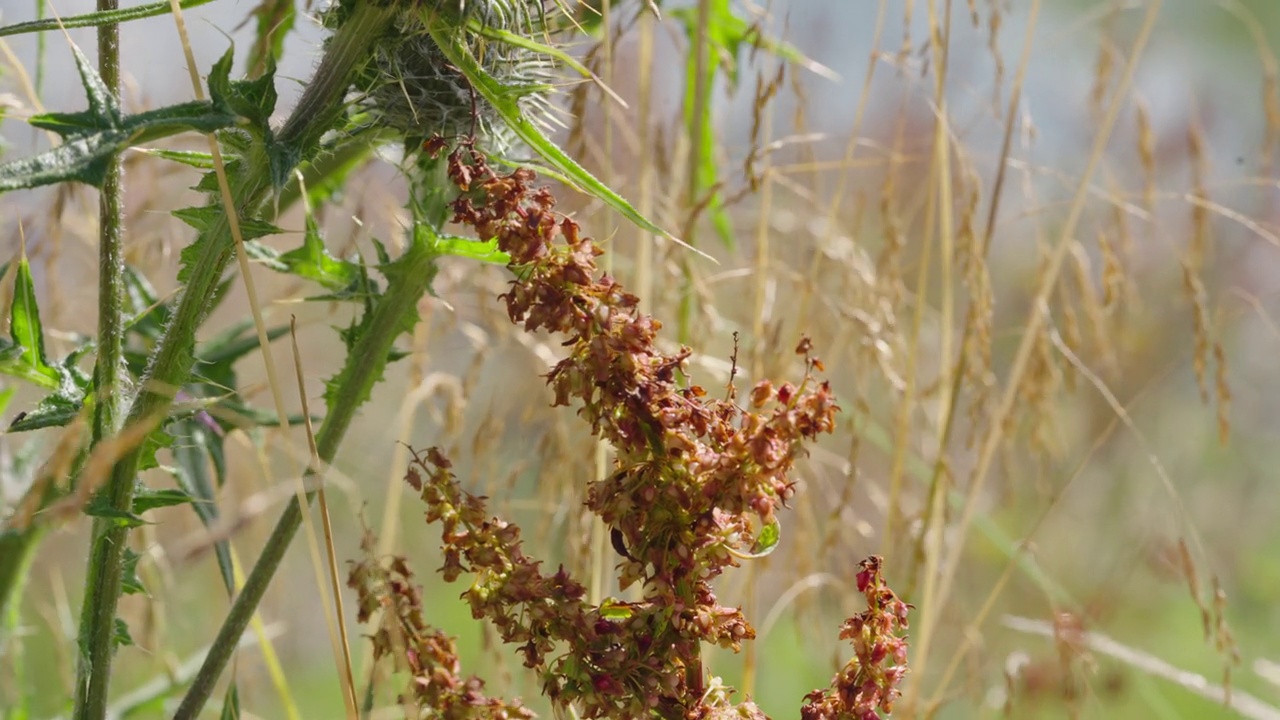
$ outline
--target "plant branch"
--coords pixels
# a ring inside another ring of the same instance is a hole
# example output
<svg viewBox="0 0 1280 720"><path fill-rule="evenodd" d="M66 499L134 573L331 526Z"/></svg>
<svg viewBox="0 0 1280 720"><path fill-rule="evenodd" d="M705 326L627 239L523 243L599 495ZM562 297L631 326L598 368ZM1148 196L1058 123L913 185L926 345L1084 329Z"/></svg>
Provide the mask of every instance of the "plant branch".
<svg viewBox="0 0 1280 720"><path fill-rule="evenodd" d="M119 154L109 157L99 197L99 246L98 347L94 375L92 445L96 446L117 433L121 411L121 389L124 376L123 345L125 332L123 302L124 270L123 247L122 165ZM105 717L110 669L115 647L115 611L123 577L123 561L128 529L112 518L94 518L78 637L79 649L73 718L96 719ZM120 64L119 25L109 24L98 27L98 72L104 86L118 99L120 92ZM113 512L128 513L132 508L133 478L113 474L103 491ZM118 9L118 0L97 0L97 11L110 12Z"/></svg>
<svg viewBox="0 0 1280 720"><path fill-rule="evenodd" d="M260 146L246 159L246 170L232 189L232 200L238 216L254 217L273 187L274 179L310 152L343 111L344 97L353 75L392 16L393 10L361 2L346 23L336 32L314 78L274 144L283 153L272 153ZM149 366L125 424L132 425L166 415L176 390L188 379L194 360L194 341L235 247L229 219L221 213L201 234L202 251L189 268L188 282ZM80 631L80 661L76 694L75 720L97 720L105 715L111 661L115 644L115 615L120 593L127 528L101 522L95 523ZM125 454L113 469L104 492L110 507L128 513L142 451L139 445Z"/></svg>
<svg viewBox="0 0 1280 720"><path fill-rule="evenodd" d="M333 462L338 447L361 405L384 370L395 339L405 330L403 323L404 316L413 310L430 285L437 256L432 242L416 238L400 261L400 270L373 310L369 325L349 354L339 375L340 381L316 440L317 452L323 467ZM255 611L302 521L302 508L296 496L281 515L256 564L222 625L209 653L175 715L175 720L191 720L198 716L235 649L236 644ZM314 491L307 494L308 502L315 495Z"/></svg>
<svg viewBox="0 0 1280 720"><path fill-rule="evenodd" d="M170 13L170 3L166 0L162 1L123 9L119 9L116 2L110 2L111 10L102 10L104 4L100 3L97 12L61 18L44 18L0 27L0 37L31 33L40 33L54 30L87 27L105 27L108 23L112 24L147 18ZM181 0L180 5L183 9L191 8L206 4L214 0Z"/></svg>

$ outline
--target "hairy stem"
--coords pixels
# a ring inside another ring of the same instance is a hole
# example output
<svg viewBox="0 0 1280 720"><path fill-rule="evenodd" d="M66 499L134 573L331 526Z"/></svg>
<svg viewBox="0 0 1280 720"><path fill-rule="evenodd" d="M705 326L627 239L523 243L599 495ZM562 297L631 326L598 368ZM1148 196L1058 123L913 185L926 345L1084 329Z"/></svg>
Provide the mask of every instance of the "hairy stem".
<svg viewBox="0 0 1280 720"><path fill-rule="evenodd" d="M96 446L114 435L119 428L121 384L125 375L123 365L124 320L123 305L124 264L123 249L122 163L118 154L110 158L99 197L99 241L98 348L94 376L94 399L91 443ZM99 517L94 519L78 638L79 648L73 717L86 720L105 718L111 660L114 654L115 610L121 586L127 529L110 519ZM98 72L107 89L118 98L120 94L120 61L119 28L116 24L98 26ZM104 491L112 510L128 514L132 505L133 479L112 475ZM97 0L98 12L118 10L118 0Z"/></svg>
<svg viewBox="0 0 1280 720"><path fill-rule="evenodd" d="M168 0L121 9L117 7L118 3L112 2L110 10L103 11L101 2L98 11L75 16L44 18L0 27L0 37L39 32L40 33L65 29L88 27L101 27L108 23L119 23L162 15L171 12L171 7ZM181 0L180 5L183 9L191 8L206 4L214 0Z"/></svg>
<svg viewBox="0 0 1280 720"><path fill-rule="evenodd" d="M430 285L437 256L430 242L416 239L401 260L401 270L377 302L367 329L349 353L338 377L342 379L316 438L317 452L324 466L330 464L357 411L384 370L395 339L405 331L404 319L416 306ZM301 523L303 509L295 496L282 514L221 628L204 662L175 715L175 720L192 720L200 713L254 613ZM307 494L308 502L314 495L314 491Z"/></svg>
<svg viewBox="0 0 1280 720"><path fill-rule="evenodd" d="M245 171L232 188L233 208L242 219L255 216L273 187L273 179L287 174L287 169L314 150L322 134L330 129L343 110L343 99L355 70L363 63L392 16L392 10L362 2L334 36L314 78L275 142L286 152L270 156L263 147L247 158ZM228 218L222 213L200 236L202 251L188 270L190 276L170 322L153 356L139 391L130 408L126 424L158 422L171 408L175 391L188 379L194 360L195 335L206 316L212 298L234 251L234 243ZM114 649L115 618L120 592L128 528L100 521L95 523L79 636L80 650L74 719L97 720L105 716L111 661ZM135 446L117 462L102 492L111 508L129 511L142 448Z"/></svg>

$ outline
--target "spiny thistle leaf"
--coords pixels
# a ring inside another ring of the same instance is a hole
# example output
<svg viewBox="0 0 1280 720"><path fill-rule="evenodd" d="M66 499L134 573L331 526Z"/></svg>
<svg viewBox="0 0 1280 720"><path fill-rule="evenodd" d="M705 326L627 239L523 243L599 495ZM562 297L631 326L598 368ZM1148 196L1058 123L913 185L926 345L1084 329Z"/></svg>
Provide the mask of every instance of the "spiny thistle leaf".
<svg viewBox="0 0 1280 720"><path fill-rule="evenodd" d="M433 260L440 255L435 246L439 238L427 224L419 223L415 226L410 244L398 259L379 265L378 269L387 280L388 286L385 293L369 297L360 319L339 333L350 355L357 353L362 341L373 331L376 320L384 328L389 327L391 338L411 332L419 320L416 303L406 304L403 310L395 310L393 316L390 308L398 308L406 288L413 288L415 293L429 289L437 268ZM360 394L350 400L359 404L368 400L372 386L381 381L385 364L371 357L367 362L347 362L338 374L326 380L324 397L328 407L332 410L342 388L352 383L362 388ZM407 355L393 350L387 354L386 361L390 362ZM371 382L358 382L356 376L361 373L372 373ZM386 255L379 243L380 255ZM424 283L424 263L426 275Z"/></svg>
<svg viewBox="0 0 1280 720"><path fill-rule="evenodd" d="M139 334L148 341L158 340L169 319L171 308L170 304L160 301L154 289L144 275L135 267L126 264L124 275L124 297L126 313L126 331Z"/></svg>
<svg viewBox="0 0 1280 720"><path fill-rule="evenodd" d="M209 93L214 106L247 119L250 123L249 127L265 138L270 136L269 120L278 99L274 84L274 59L268 62L264 73L257 79L230 81L230 72L234 59L234 47L229 47L222 57L214 64L208 78Z"/></svg>
<svg viewBox="0 0 1280 720"><path fill-rule="evenodd" d="M244 356L259 349L260 343L256 333L251 332L256 326L251 318L237 323L201 344L197 354L198 363L203 366L224 365L229 366ZM288 333L288 326L278 326L266 330L267 340L272 341Z"/></svg>
<svg viewBox="0 0 1280 720"><path fill-rule="evenodd" d="M42 387L51 389L59 386L61 377L57 369L49 363L46 357L42 324L32 276L27 258L24 252L19 259L15 275L12 304L10 310L10 333L12 341L0 351L0 371L19 377Z"/></svg>
<svg viewBox="0 0 1280 720"><path fill-rule="evenodd" d="M201 170L212 170L214 166L212 155L207 152L170 150L155 148L138 149L138 152L168 160Z"/></svg>
<svg viewBox="0 0 1280 720"><path fill-rule="evenodd" d="M145 589L141 581L137 575L137 565L141 555L126 547L124 556L121 593L126 594L145 594Z"/></svg>
<svg viewBox="0 0 1280 720"><path fill-rule="evenodd" d="M202 233L209 230L212 225L223 216L223 208L214 206L204 206L175 210L171 214ZM266 221L253 219L241 219L240 224L241 234L245 240L255 239L265 236L285 233L282 229Z"/></svg>
<svg viewBox="0 0 1280 720"><path fill-rule="evenodd" d="M23 414L8 427L7 432L25 432L50 427L64 426L73 420L80 412L85 399L90 380L87 376L77 370L69 369L64 380L57 390L40 400L35 409Z"/></svg>
<svg viewBox="0 0 1280 720"><path fill-rule="evenodd" d="M193 497L181 489L172 488L158 489L139 487L135 494L132 508L134 513L139 515L147 511L154 509L190 503L194 501Z"/></svg>
<svg viewBox="0 0 1280 720"><path fill-rule="evenodd" d="M117 527L133 529L146 524L144 520L133 512L121 510L112 506L103 493L95 493L93 497L84 507L84 514L88 516L102 519Z"/></svg>
<svg viewBox="0 0 1280 720"><path fill-rule="evenodd" d="M212 132L232 125L238 120L235 113L209 102L190 102L127 116L123 114L117 102L78 47L71 45L89 105L88 110L72 113L47 113L31 117L30 125L59 134L64 141L56 147L32 157L0 165L0 192L72 181L101 187L111 158L127 148L187 131Z"/></svg>
<svg viewBox="0 0 1280 720"><path fill-rule="evenodd" d="M127 623L122 618L116 617L114 623L114 627L113 644L119 647L125 647L134 645Z"/></svg>
<svg viewBox="0 0 1280 720"><path fill-rule="evenodd" d="M13 298L10 311L10 340L0 338L0 372L19 378L53 391L39 402L34 410L24 413L9 426L8 432L18 432L64 425L77 415L83 404L90 380L77 366L81 352L74 353L61 363L51 363L45 354L44 336L34 284L28 261L23 254L16 265Z"/></svg>
<svg viewBox="0 0 1280 720"><path fill-rule="evenodd" d="M435 245L439 254L456 256L493 264L506 265L510 262L510 255L498 249L496 239L481 241L471 238L451 236L440 236Z"/></svg>
<svg viewBox="0 0 1280 720"><path fill-rule="evenodd" d="M279 256L279 260L288 268L287 272L314 281L327 288L335 291L347 289L358 282L360 275L358 265L349 261L339 260L329 254L321 236L319 228L313 215L308 211L306 218L306 230L303 245Z"/></svg>

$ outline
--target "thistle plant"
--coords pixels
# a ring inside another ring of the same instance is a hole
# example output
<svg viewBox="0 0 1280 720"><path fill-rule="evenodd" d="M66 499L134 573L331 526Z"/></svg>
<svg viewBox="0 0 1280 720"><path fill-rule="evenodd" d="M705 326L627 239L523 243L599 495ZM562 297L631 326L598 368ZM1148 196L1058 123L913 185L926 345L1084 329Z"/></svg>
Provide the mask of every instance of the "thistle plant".
<svg viewBox="0 0 1280 720"><path fill-rule="evenodd" d="M515 106L528 120L545 127L553 113L547 92L558 73L554 57L532 48L486 37L499 33L504 37L538 37L545 32L543 0L505 0L493 2L438 2L433 15L412 7L398 13L388 37L375 48L372 59L355 85L364 92L357 106L368 113L368 126L394 130L411 146L433 137L474 137L498 155L508 150L514 138L495 106L478 95L464 73L454 66L429 31L443 17L453 26L473 27L475 31L458 35L460 44L477 58L480 68L517 99Z"/></svg>
<svg viewBox="0 0 1280 720"><path fill-rule="evenodd" d="M102 264L104 342L87 342L61 361L47 358L26 259L19 264L9 343L2 350L0 370L52 391L10 427L12 432L68 425L64 475L34 483L23 511L5 520L0 549L15 551L0 560L0 611L15 597L52 508L76 507L94 519L78 640L74 718L105 718L115 649L132 641L116 613L121 593L142 591L128 537L151 508L190 503L206 526L217 521L215 484L226 480L220 438L229 427L272 426L289 420L256 410L235 397L234 363L260 347L243 324L198 346L197 333L233 284L227 273L236 252L323 287L317 298L354 304L354 319L339 335L347 352L339 372L327 381L309 478L334 461L343 438L396 353L395 341L418 323L417 304L431 288L439 259L449 255L505 264L516 277L502 299L513 324L562 336L570 353L547 375L557 405L571 405L617 453L615 473L584 486L585 505L611 528L623 588L639 587L640 601L592 604L565 570L548 575L521 547L519 528L487 516L483 501L462 491L440 452L419 455L408 478L443 531L446 581L468 571L479 578L466 595L476 617L488 619L539 675L548 698L587 717L764 717L750 699L736 704L722 682L706 677L701 650L708 643L737 650L755 634L740 609L721 605L711 583L730 567L772 551L781 538L778 513L795 494L794 468L807 443L832 430L838 408L808 339L795 348L806 370L800 384L757 382L743 398L731 382L722 400L685 381L690 349L663 353L655 342L662 323L638 311L639 299L595 266L600 250L572 219L556 213L552 191L535 185L529 155L553 176L596 197L649 232L666 235L546 137L556 63L584 70L547 39L554 27L541 0L339 0L323 12L330 34L313 77L282 126L270 123L277 100L269 56L256 77L233 81L231 50L208 72L207 99L129 115L108 83L74 50L89 106L85 112L36 115L30 122L63 137L52 150L0 166L0 192L75 181L101 189L104 208L119 208L118 157L126 149L186 132L216 133L216 152L167 155L210 171L196 187L209 196L204 206L173 211L197 233L182 253L177 297L161 302L138 271L121 266L116 244ZM400 699L422 716L529 718L524 706L485 697L481 680L463 678L451 640L428 625L407 563L366 558L350 574L364 620L383 610L373 640L376 659L393 658L414 680ZM304 192L296 177L338 183L351 165L326 160L390 141L404 148L412 221L398 258L376 242L376 259L332 257L310 212L302 246L282 253L257 242L282 232L271 219ZM226 540L215 543L222 579L233 604L174 715L183 720L202 712L307 512L314 485L286 507L242 587L237 588ZM166 450L175 458L178 490L149 489L138 480ZM68 18L67 26L106 25L156 14L151 7ZM87 443L73 431L85 412L96 419ZM76 364L97 350L98 371L91 377ZM447 235L446 221L471 229L473 238ZM227 691L225 712L238 712L235 682ZM285 329L259 327L259 338L274 339ZM0 34L49 28L38 21ZM519 167L503 174L492 169L498 161ZM883 681L881 698L891 697L893 682Z"/></svg>

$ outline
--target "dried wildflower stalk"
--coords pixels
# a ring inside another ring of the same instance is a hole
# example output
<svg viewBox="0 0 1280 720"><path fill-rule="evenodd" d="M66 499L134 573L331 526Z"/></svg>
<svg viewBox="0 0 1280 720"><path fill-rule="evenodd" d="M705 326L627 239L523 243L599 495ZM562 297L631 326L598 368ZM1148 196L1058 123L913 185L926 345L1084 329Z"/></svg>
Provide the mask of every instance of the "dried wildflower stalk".
<svg viewBox="0 0 1280 720"><path fill-rule="evenodd" d="M677 382L690 349L665 354L654 344L661 323L638 311L638 299L596 268L595 258L602 253L572 220L556 213L550 190L531 186L535 175L525 168L501 175L490 169L482 153L464 141L448 158L448 175L463 194L453 203L454 221L472 227L480 238L495 238L517 277L502 298L511 321L531 332L544 330L563 335L570 354L547 374L557 405L579 404L579 414L616 449L617 469L609 478L588 485L586 505L612 527L614 549L622 556L620 585L643 587L641 601L587 603L585 588L561 568L550 574L523 552L519 528L486 514L484 499L463 492L438 449L417 454L406 478L427 506L426 520L441 524L445 579L452 582L465 571L476 578L464 595L475 617L491 621L505 642L519 645L526 666L540 672L543 691L558 706L574 706L582 717L765 718L753 702L731 703L729 690L704 674L700 658L703 642L737 650L756 633L739 609L720 605L710 583L727 568L772 549L778 538L776 511L795 493L791 472L805 442L833 429L837 406L828 384L813 377L822 367L806 338L795 350L805 358L806 374L800 386L757 382L742 408L731 385L726 400L711 399L702 388ZM877 705L887 710L905 666L905 642L896 639L894 668L875 675ZM859 586L878 602L893 594L883 586L877 560L875 575L859 576ZM905 605L874 634L880 648L905 621ZM881 603L864 615L878 619L888 606Z"/></svg>
<svg viewBox="0 0 1280 720"><path fill-rule="evenodd" d="M420 587L413 582L413 575L404 559L392 557L383 563L371 557L377 542L369 533L364 544L366 560L352 565L347 584L356 591L358 598L358 620L365 624L380 610L380 623L371 636L375 662L390 657L397 671L409 673L409 690L399 698L401 704L418 710L414 717L469 718L490 718L496 720L532 719L535 715L517 701L510 703L484 695L484 682L476 677L462 677L455 639L429 626L424 619Z"/></svg>
<svg viewBox="0 0 1280 720"><path fill-rule="evenodd" d="M801 715L802 720L875 720L880 717L878 712L890 713L894 702L901 694L897 688L907 671L907 643L900 633L908 627L907 615L911 606L900 600L883 579L881 557L873 556L861 562L856 585L866 598L868 610L847 620L841 628L840 638L850 640L856 654L833 679L831 688L812 692L806 696Z"/></svg>

